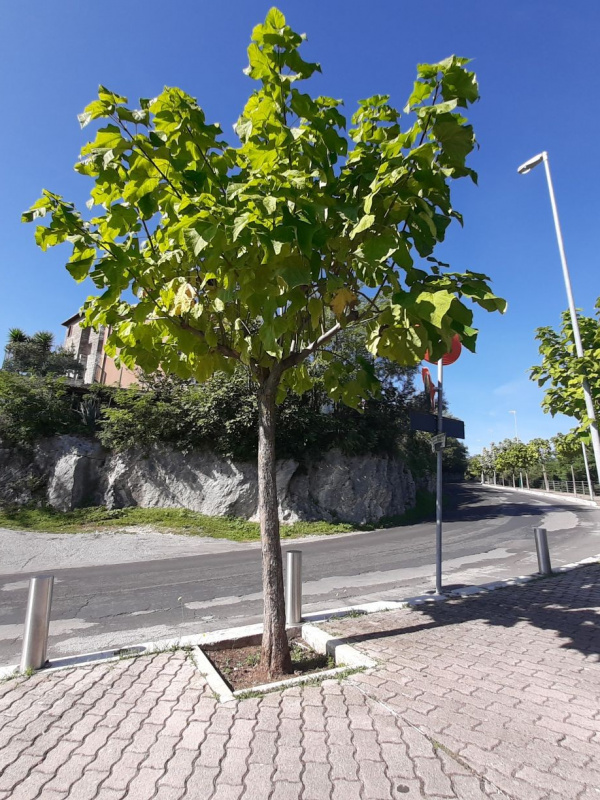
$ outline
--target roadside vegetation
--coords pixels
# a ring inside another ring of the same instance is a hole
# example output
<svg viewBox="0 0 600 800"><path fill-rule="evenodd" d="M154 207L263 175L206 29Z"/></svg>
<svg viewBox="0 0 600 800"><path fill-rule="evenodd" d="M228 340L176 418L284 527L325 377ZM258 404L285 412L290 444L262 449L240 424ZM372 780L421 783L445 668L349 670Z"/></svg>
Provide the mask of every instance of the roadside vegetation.
<svg viewBox="0 0 600 800"><path fill-rule="evenodd" d="M0 370L0 442L2 446L26 450L43 438L64 434L83 436L99 441L111 453L137 448L149 453L153 447L163 445L185 453L195 450L208 450L226 458L242 461L256 461L258 446L258 417L256 389L241 367L232 374L217 373L203 384L161 375L140 375L140 386L123 389L95 384L89 387L71 386L66 378ZM378 359L374 366L380 383L378 395L364 402L358 410L330 399L323 380L323 363L317 358L307 367L313 376L313 386L301 395L290 393L276 408L277 426L276 453L278 458L315 459L334 447L351 456L371 455L396 456L403 461L417 479L436 470L428 434L409 431L409 410L426 409L428 400L415 386L416 368L397 366L385 359ZM463 475L467 464L466 447L456 440L449 440L444 456L444 470ZM348 361L363 359L368 356L364 334L357 332L335 345Z"/></svg>
<svg viewBox="0 0 600 800"><path fill-rule="evenodd" d="M151 528L157 531L192 536L219 538L242 542L256 541L260 540L260 527L258 523L231 517L211 517L185 509L173 508L145 508L133 507L111 510L101 507L82 508L67 512L60 512L48 507L15 507L0 509L0 527L15 530L66 534L128 529L138 527ZM416 505L403 515L384 518L375 524L363 525L342 522L332 523L322 521L310 522L304 521L281 525L281 539L291 539L315 535L329 535L360 530L367 530L416 524L433 516L435 512L435 502L433 496L426 492L418 492Z"/></svg>
<svg viewBox="0 0 600 800"><path fill-rule="evenodd" d="M576 481L586 481L586 473L582 447L586 440L575 433L558 434L550 439L535 438L526 443L515 439L506 439L499 443L492 443L480 453L469 458L468 475L473 478L479 478L483 475L487 481L495 476L498 480L517 481L524 475L527 482L548 481L571 481L574 477ZM590 448L586 446L586 455L593 477L595 477L594 462Z"/></svg>

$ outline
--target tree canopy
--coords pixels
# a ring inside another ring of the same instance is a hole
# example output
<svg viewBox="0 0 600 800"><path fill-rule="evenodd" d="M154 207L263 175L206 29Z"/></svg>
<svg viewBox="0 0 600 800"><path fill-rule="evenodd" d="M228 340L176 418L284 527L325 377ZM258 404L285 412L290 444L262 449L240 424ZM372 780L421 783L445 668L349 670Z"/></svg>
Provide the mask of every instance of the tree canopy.
<svg viewBox="0 0 600 800"><path fill-rule="evenodd" d="M29 376L64 376L68 374L78 378L83 373L83 365L67 350L61 347L55 348L53 333L45 331L39 331L30 336L18 328L14 328L9 331L8 343L5 348L5 357L2 368L7 371Z"/></svg>
<svg viewBox="0 0 600 800"><path fill-rule="evenodd" d="M583 377L588 378L596 415L600 415L600 405L598 401L600 394L600 297L595 304L596 311L593 317L578 315L578 319L584 355L581 359L576 353L570 314L567 310L562 315L562 322L560 330L556 332L551 326L538 328L536 332L542 363L530 369L530 376L539 386L544 387L545 393L542 405L544 411L553 415L561 413L576 419L580 433L584 432L590 427L584 398L583 385Z"/></svg>
<svg viewBox="0 0 600 800"><path fill-rule="evenodd" d="M471 457L469 461L469 472L474 478L482 474L488 478L496 472L505 476L514 475L515 472L524 471L534 478L543 476L545 482L548 476L563 479L571 479L573 469L579 481L585 479L586 473L582 450L582 440L572 433L566 434L559 433L550 439L535 438L527 442L506 439L499 443L491 443L488 448L483 448L482 453Z"/></svg>
<svg viewBox="0 0 600 800"><path fill-rule="evenodd" d="M98 98L80 116L82 127L97 119L108 121L85 148L75 169L95 180L89 205L95 212L87 221L69 202L48 191L23 217L28 221L46 216L51 224L38 226L35 239L43 249L68 240L74 248L67 267L78 281L90 276L102 293L86 301L86 323L112 326L107 348L127 365L203 379L239 360L257 376L281 364L284 383L300 391L310 384L303 362L341 329L361 321L369 325L369 351L408 364L418 363L428 348L435 358L448 348L452 335L459 331L463 344L474 350L476 336L467 299L489 310L504 309L505 303L491 292L484 274L448 272L432 254L452 220L462 220L450 201L450 180L475 175L465 162L476 141L462 110L479 98L475 76L465 68L467 59L454 57L418 67L418 77L402 116L383 94L361 100L348 135L340 99L308 96L298 87L321 67L303 60L298 51L304 37L293 31L275 8L253 32L247 74L260 85L251 95L235 127L239 145L227 144L218 125L209 123L197 101L179 89L169 87L153 100L141 99L138 108L128 108L126 98L101 87ZM374 382L367 367L356 380L339 388L343 365L332 357L325 379L331 394L355 405ZM365 299L365 309L357 313L358 299ZM132 290L137 301L127 301L127 290Z"/></svg>

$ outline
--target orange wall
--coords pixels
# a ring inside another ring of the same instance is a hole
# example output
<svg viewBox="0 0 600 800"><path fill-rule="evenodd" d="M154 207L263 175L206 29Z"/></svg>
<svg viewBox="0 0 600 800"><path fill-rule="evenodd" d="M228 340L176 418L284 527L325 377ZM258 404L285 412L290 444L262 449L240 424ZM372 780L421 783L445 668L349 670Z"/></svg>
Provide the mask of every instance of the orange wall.
<svg viewBox="0 0 600 800"><path fill-rule="evenodd" d="M125 367L118 368L115 363L114 359L104 354L100 362L100 364L104 371L105 375L103 383L110 386L119 386L123 388L129 387L133 384L138 382L136 374L132 371ZM105 334L105 342L108 334L108 330Z"/></svg>

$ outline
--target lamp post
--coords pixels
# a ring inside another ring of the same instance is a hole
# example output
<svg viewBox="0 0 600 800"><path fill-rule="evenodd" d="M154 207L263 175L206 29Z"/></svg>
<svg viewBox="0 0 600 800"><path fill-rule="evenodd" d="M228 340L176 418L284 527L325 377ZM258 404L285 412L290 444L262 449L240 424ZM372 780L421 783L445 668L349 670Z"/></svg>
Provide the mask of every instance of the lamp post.
<svg viewBox="0 0 600 800"><path fill-rule="evenodd" d="M517 443L519 442L517 426L517 411L515 410L511 410L508 412L514 415L515 433L515 440Z"/></svg>
<svg viewBox="0 0 600 800"><path fill-rule="evenodd" d="M550 171L548 153L544 151L526 162L518 168L519 174L527 174L540 163L544 163L557 238L570 314L577 357L582 358L584 354L581 339L578 321L564 247ZM582 383L587 414L590 421L590 431L597 473L600 480L600 439L590 387L588 379L584 375Z"/></svg>

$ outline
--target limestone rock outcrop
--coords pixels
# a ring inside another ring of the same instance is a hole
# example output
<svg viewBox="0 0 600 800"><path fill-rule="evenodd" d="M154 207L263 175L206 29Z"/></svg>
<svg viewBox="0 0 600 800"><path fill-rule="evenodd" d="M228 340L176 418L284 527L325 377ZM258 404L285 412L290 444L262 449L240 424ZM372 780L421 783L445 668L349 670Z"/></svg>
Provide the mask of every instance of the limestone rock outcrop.
<svg viewBox="0 0 600 800"><path fill-rule="evenodd" d="M257 466L250 462L233 462L209 452L182 453L159 445L146 452L134 449L119 453L106 452L98 443L81 437L59 436L39 443L29 452L0 447L0 505L42 502L62 511L89 505L104 505L110 508L133 506L148 507L183 507L209 515L257 518ZM346 456L336 449L324 453L322 458L301 463L293 460L280 460L277 465L277 482L281 519L287 522L321 519L345 521L360 524L399 514L414 505L416 488L412 475L399 459L375 456Z"/></svg>

